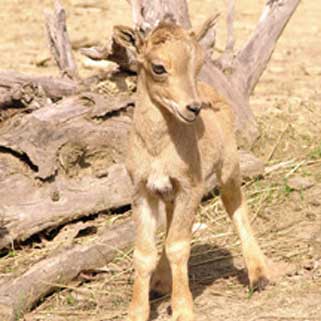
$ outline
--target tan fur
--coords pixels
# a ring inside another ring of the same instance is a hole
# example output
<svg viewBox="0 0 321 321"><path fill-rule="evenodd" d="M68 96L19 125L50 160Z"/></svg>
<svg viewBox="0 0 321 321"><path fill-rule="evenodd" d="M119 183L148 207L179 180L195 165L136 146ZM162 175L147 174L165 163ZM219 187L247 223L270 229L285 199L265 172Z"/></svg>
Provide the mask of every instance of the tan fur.
<svg viewBox="0 0 321 321"><path fill-rule="evenodd" d="M204 181L215 172L220 182L223 203L234 224L242 242L242 248L249 274L250 286L260 285L261 281L268 279L268 272L264 257L252 233L247 216L246 202L240 188L240 175L238 153L234 135L233 116L230 108L214 89L196 79L203 62L203 53L194 37L178 26L161 24L150 36L141 43L137 49L137 58L140 62L138 80L138 95L128 153L127 166L135 187L133 214L137 229L137 234L134 258L135 276L132 300L129 311L129 321L147 321L149 316L149 286L162 293L172 290L173 321L194 321L192 297L189 287L187 266L190 253L191 231L196 210L205 191ZM160 202L165 202L167 211L167 234L164 250L158 265L155 236ZM199 117L185 107L192 102L201 102L203 107ZM166 68L166 75L156 75L152 69L152 64L160 64Z"/></svg>

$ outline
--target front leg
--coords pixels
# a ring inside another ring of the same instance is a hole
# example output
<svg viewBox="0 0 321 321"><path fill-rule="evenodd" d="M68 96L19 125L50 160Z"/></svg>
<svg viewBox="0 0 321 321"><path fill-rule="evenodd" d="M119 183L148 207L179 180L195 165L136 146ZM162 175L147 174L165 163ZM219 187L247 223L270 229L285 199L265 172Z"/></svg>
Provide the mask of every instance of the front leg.
<svg viewBox="0 0 321 321"><path fill-rule="evenodd" d="M189 286L188 269L188 262L190 254L190 245L192 234L192 227L198 205L202 197L197 194L193 195L192 190L191 193L182 192L178 193L177 197L174 204L174 210L172 220L165 243L165 248L172 274L172 299L173 321L194 321L193 300Z"/></svg>
<svg viewBox="0 0 321 321"><path fill-rule="evenodd" d="M133 215L136 226L136 240L134 254L134 261L135 275L132 299L129 309L129 321L148 321L150 309L149 302L149 288L151 275L156 266L157 260L157 251L155 237L157 225L158 209L158 199L151 195L146 191L139 192L133 204Z"/></svg>

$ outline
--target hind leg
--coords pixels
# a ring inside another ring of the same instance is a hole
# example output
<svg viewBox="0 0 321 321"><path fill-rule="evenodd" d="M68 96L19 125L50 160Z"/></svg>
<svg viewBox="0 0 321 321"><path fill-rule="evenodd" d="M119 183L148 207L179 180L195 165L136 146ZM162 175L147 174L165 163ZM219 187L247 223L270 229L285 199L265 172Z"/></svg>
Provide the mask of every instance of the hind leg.
<svg viewBox="0 0 321 321"><path fill-rule="evenodd" d="M236 173L225 182L222 182L222 200L226 210L233 222L241 241L242 251L248 272L249 281L252 289L262 290L267 284L269 280L269 271L267 266L266 259L259 246L254 235L248 219L248 211L245 198L241 190L241 181L238 168Z"/></svg>

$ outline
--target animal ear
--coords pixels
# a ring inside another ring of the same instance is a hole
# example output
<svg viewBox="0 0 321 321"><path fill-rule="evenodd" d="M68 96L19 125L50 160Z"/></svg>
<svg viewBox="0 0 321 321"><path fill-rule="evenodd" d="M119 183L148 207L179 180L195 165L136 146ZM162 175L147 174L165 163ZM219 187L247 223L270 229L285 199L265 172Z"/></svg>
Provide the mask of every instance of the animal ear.
<svg viewBox="0 0 321 321"><path fill-rule="evenodd" d="M132 28L125 26L124 26L119 25L114 27L114 40L122 46L137 54L139 53L142 46L144 42L142 33L140 31L132 29Z"/></svg>
<svg viewBox="0 0 321 321"><path fill-rule="evenodd" d="M214 29L215 30L217 19L220 15L219 13L218 13L213 16L209 17L200 27L195 30L191 30L190 35L196 39L198 41L202 40L207 34L209 32Z"/></svg>

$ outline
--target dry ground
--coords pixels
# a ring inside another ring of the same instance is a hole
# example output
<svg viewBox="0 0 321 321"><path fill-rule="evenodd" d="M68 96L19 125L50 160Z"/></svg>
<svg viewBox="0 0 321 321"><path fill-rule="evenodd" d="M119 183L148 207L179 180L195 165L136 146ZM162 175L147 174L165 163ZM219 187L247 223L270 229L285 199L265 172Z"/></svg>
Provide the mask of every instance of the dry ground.
<svg viewBox="0 0 321 321"><path fill-rule="evenodd" d="M251 98L252 106L261 129L261 135L253 147L253 151L266 162L267 172L264 178L246 182L244 189L248 197L252 221L258 238L265 252L282 270L282 277L261 293L250 293L247 289L243 262L240 255L239 243L217 197L200 206L198 221L206 225L206 229L196 232L190 265L191 285L195 299L198 321L209 320L274 320L307 320L321 320L321 95L321 44L318 36L321 31L320 2L303 1L280 40L269 66ZM87 275L92 281L78 280L49 297L32 312L25 317L27 321L125 320L126 309L130 295L132 279L130 249L127 253L120 253L113 263L95 275ZM0 68L36 73L57 73L52 60L40 67L39 62L48 56L43 21L43 9L52 2L48 0L0 0L0 14L2 29L0 40ZM130 24L130 10L125 0L64 0L64 4L69 14L68 27L75 48L83 44L102 43L114 24ZM73 226L69 225L53 241L34 242L18 250L13 250L6 256L0 259L0 276L4 279L25 269L58 247ZM237 48L250 33L256 22L264 1L244 0L238 2L236 22ZM190 10L193 23L198 24L212 12L225 9L223 0L190 0ZM153 303L153 320L168 320L169 300ZM296 176L310 181L312 185L309 189L294 190L290 180ZM115 224L118 217L101 214L93 225ZM221 18L218 33L218 50L224 46L225 26ZM81 67L82 74L91 72ZM77 239L69 242L85 241Z"/></svg>

